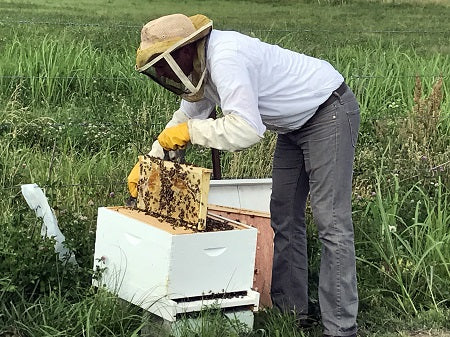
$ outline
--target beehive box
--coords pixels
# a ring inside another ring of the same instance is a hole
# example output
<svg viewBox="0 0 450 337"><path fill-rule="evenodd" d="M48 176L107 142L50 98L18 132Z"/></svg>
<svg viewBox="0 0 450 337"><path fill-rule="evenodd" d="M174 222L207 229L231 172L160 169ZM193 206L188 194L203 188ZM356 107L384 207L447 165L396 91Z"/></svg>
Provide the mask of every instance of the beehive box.
<svg viewBox="0 0 450 337"><path fill-rule="evenodd" d="M263 307L272 307L272 303L270 294L273 259L273 239L274 235L270 221L270 213L238 208L215 205L208 205L208 210L213 213L220 215L229 219L237 221L243 224L249 225L257 229L257 242L255 259L253 289L260 293L260 300L259 305Z"/></svg>
<svg viewBox="0 0 450 337"><path fill-rule="evenodd" d="M147 156L140 156L140 177L138 185L138 189L137 208L148 213L153 215L171 219L182 226L192 227L196 227L200 230L204 230L206 217L210 177L212 171L210 169L169 161Z"/></svg>
<svg viewBox="0 0 450 337"><path fill-rule="evenodd" d="M234 225L234 230L211 232L200 232L181 227L174 227L170 224L142 212L121 207L99 208L98 213L94 261L94 269L99 275L94 280L94 284L101 285L114 292L121 298L133 303L147 310L156 303L166 300L189 299L218 294L230 294L250 290L253 283L257 229L244 225Z"/></svg>

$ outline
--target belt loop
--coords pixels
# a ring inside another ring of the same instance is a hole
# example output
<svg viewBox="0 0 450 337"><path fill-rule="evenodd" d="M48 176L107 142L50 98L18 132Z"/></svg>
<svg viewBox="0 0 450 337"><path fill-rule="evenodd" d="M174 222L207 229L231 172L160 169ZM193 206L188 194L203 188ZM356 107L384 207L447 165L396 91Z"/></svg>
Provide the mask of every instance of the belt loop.
<svg viewBox="0 0 450 337"><path fill-rule="evenodd" d="M336 91L333 91L332 94L333 95L337 97L339 101L340 104L343 105L342 99L340 94Z"/></svg>

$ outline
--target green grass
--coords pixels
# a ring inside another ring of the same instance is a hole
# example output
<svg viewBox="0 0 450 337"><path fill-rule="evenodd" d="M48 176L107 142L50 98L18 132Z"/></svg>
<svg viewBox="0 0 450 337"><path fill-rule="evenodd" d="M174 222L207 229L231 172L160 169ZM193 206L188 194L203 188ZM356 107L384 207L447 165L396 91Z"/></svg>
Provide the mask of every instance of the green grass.
<svg viewBox="0 0 450 337"><path fill-rule="evenodd" d="M290 1L150 1L131 2L122 0L70 1L13 0L0 2L0 144L0 194L3 200L0 215L0 335L31 336L131 336L143 327L142 311L90 286L97 207L122 204L127 195L125 179L139 154L148 152L151 144L178 105L178 99L134 72L135 51L138 45L140 27L149 20L168 13L205 14L212 18L216 28L237 30L269 42L330 61L345 77L361 104L362 120L354 172L354 218L361 306L359 324L363 335L390 336L426 329L449 329L450 253L449 249L450 139L449 89L450 59L448 1L340 1L328 0ZM52 240L41 240L40 224L20 194L20 184L35 182L44 187L69 245L75 252L80 268L71 268L55 258ZM320 327L307 332L297 331L292 317L269 311L258 314L254 331L243 331L214 310L203 315L205 324L197 336L321 336ZM274 149L275 135L268 132L261 143L245 151L221 154L223 176L228 178L270 177L270 155ZM312 300L316 301L318 238L308 213ZM186 160L197 165L211 167L210 151L192 146ZM149 327L162 336L169 334L153 324ZM195 334L188 325L179 333L190 336ZM416 74L421 79L419 92ZM441 75L442 87L436 89Z"/></svg>
<svg viewBox="0 0 450 337"><path fill-rule="evenodd" d="M377 273L381 274L384 281L377 290L386 293L396 301L389 304L395 305L395 311L399 312L419 314L420 309L416 304L426 297L430 307L438 311L443 306L447 306L450 297L450 293L446 287L447 281L450 277L448 261L450 238L447 227L450 221L449 196L448 191L443 191L443 187L440 181L436 184L436 192L431 196L416 185L404 194L400 194L400 187L397 176L392 178L394 186L386 192L381 189L383 176L381 172L377 175L376 196L375 200L369 203L364 216L380 228L370 229L371 233L363 232L369 244L370 251L376 255L369 258L364 258L365 254L359 257L360 261L374 268ZM402 210L407 203L413 204L414 212L414 217L410 219L402 217ZM421 199L416 201L410 197L417 191Z"/></svg>

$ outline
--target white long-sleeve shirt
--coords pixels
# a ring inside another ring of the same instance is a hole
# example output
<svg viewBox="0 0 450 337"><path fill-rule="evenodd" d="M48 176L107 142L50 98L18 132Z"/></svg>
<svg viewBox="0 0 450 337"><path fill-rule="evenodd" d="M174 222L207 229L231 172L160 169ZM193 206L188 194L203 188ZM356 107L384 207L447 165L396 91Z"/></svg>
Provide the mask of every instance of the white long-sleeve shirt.
<svg viewBox="0 0 450 337"><path fill-rule="evenodd" d="M255 130L258 136L262 137L266 128L281 133L286 133L300 128L314 114L317 109L344 80L341 74L332 67L328 62L263 42L237 32L212 30L206 53L207 79L204 89L204 98L197 102L190 102L182 100L180 109L191 119L206 119L215 105L219 105L224 115L233 114L242 118Z"/></svg>

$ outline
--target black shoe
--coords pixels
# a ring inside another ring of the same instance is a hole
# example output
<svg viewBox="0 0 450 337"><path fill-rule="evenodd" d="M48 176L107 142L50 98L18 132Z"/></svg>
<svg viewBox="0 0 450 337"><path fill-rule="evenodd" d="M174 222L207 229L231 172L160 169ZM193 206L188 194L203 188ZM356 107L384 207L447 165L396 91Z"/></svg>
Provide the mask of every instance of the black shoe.
<svg viewBox="0 0 450 337"><path fill-rule="evenodd" d="M305 317L297 318L296 321L296 325L301 329L309 329L319 325L319 320L314 318L314 317L307 316Z"/></svg>

